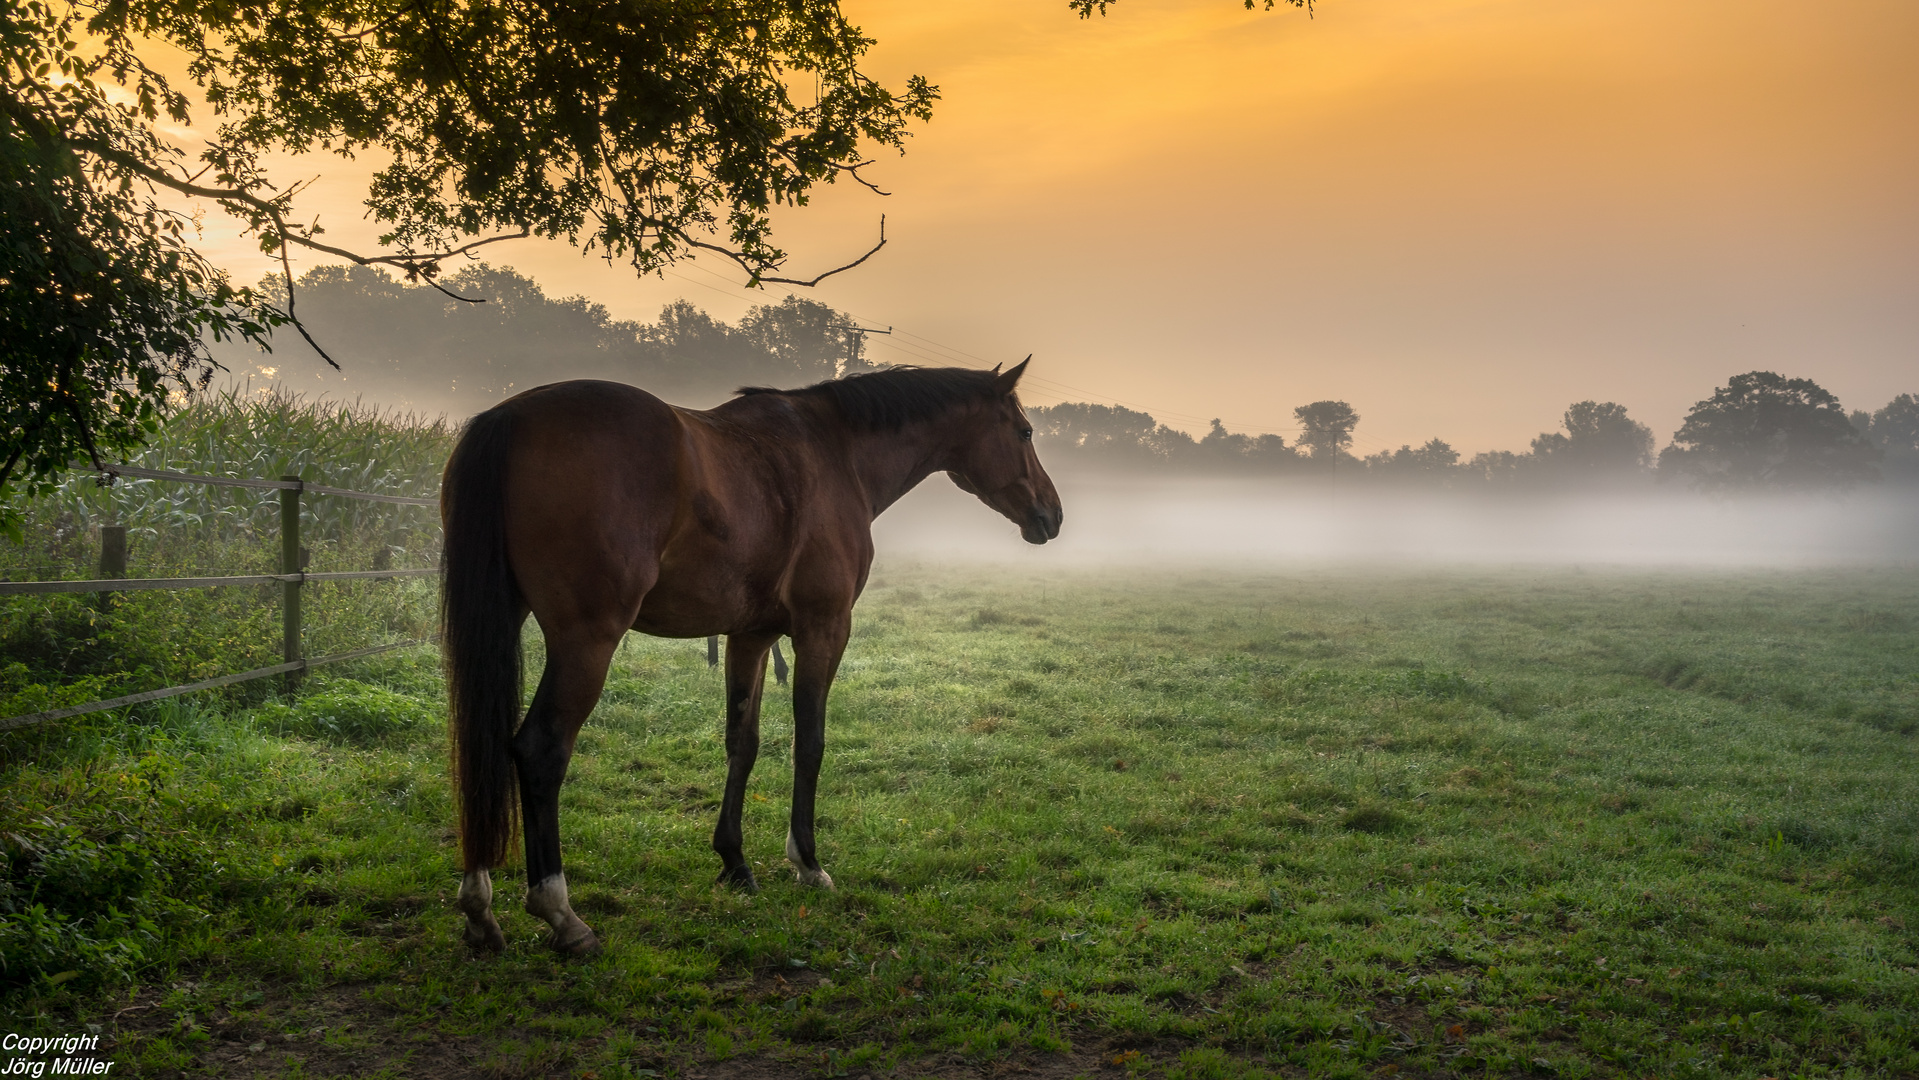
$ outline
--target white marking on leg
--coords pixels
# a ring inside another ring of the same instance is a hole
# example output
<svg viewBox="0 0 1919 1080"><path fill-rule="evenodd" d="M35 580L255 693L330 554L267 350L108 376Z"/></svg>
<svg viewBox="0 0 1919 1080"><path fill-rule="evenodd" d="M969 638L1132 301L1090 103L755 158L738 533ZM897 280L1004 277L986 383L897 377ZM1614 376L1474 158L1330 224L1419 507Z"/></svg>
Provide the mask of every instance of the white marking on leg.
<svg viewBox="0 0 1919 1080"><path fill-rule="evenodd" d="M467 944L478 949L498 952L505 947L504 937L491 910L492 890L489 871L483 868L468 871L464 874L455 905L466 915L467 923L462 936Z"/></svg>
<svg viewBox="0 0 1919 1080"><path fill-rule="evenodd" d="M832 891L835 887L831 878L823 869L815 869L805 866L789 825L786 841L786 856L795 869L798 881L804 885Z"/></svg>
<svg viewBox="0 0 1919 1080"><path fill-rule="evenodd" d="M570 905L567 884L563 873L555 873L528 889L525 911L547 922L554 931L553 943L558 948L571 952L588 941L597 948L597 939L593 932L574 912Z"/></svg>
<svg viewBox="0 0 1919 1080"><path fill-rule="evenodd" d="M525 911L549 923L557 933L561 930L569 917L573 917L567 885L563 872L550 876L528 889Z"/></svg>
<svg viewBox="0 0 1919 1080"><path fill-rule="evenodd" d="M492 901L492 889L489 869L467 870L463 876L457 899L458 908L472 919L490 913Z"/></svg>

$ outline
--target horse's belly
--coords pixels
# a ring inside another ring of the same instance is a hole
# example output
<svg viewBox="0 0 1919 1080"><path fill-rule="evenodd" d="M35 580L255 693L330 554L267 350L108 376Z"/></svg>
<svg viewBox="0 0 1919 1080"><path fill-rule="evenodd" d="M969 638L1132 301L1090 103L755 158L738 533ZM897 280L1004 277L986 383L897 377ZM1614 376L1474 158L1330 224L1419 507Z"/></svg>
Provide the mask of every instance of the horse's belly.
<svg viewBox="0 0 1919 1080"><path fill-rule="evenodd" d="M640 632L663 637L697 637L751 630L783 630L787 618L771 582L757 588L738 565L721 557L697 560L693 565L675 565L677 560L663 559L659 579L643 599L633 629Z"/></svg>

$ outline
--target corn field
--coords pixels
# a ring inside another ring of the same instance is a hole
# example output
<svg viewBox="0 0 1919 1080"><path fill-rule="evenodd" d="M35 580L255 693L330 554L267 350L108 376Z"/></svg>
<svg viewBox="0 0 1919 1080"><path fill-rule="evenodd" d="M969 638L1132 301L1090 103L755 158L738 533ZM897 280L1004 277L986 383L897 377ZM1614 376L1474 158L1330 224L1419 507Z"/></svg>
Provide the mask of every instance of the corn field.
<svg viewBox="0 0 1919 1080"><path fill-rule="evenodd" d="M334 487L377 494L428 497L437 494L441 470L456 432L447 422L350 403L316 401L278 390L248 395L232 391L198 398L169 417L150 446L124 464L207 476L265 479L293 476ZM246 573L276 570L279 503L272 491L121 477L108 486L87 470L74 470L50 497L14 503L26 523L24 544L0 544L0 573L13 580L92 576L99 525L128 526L134 576L189 570ZM332 569L347 554L383 559L391 565L430 565L437 556L437 515L434 509L311 495L302 498L302 535L312 545L313 570Z"/></svg>
<svg viewBox="0 0 1919 1080"><path fill-rule="evenodd" d="M0 596L0 716L31 712L277 664L281 647L279 587L254 585L102 594ZM123 464L203 476L266 479L288 476L356 492L433 497L456 431L447 421L274 392L204 395L173 412L146 450ZM128 527L128 577L207 576L276 573L280 570L279 491L124 477L107 486L87 470L74 470L50 496L12 503L25 525L21 541L0 540L0 578L17 581L92 578L99 575L100 525ZM396 505L307 493L301 496L302 537L311 571L433 567L439 558L439 526L435 507ZM311 583L306 587L304 637L307 656L429 636L435 628L435 584L429 577L399 580ZM243 684L220 693L248 699L272 692L264 684Z"/></svg>

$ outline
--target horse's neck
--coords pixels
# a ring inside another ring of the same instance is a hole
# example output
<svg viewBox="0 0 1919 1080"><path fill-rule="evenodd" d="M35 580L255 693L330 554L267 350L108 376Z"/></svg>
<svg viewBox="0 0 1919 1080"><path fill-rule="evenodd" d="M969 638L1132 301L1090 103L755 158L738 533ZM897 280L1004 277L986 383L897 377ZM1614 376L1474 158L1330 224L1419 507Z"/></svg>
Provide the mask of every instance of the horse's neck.
<svg viewBox="0 0 1919 1080"><path fill-rule="evenodd" d="M897 432L870 432L857 434L852 441L852 466L875 518L932 473L950 468L955 440L956 416L942 420L908 425Z"/></svg>

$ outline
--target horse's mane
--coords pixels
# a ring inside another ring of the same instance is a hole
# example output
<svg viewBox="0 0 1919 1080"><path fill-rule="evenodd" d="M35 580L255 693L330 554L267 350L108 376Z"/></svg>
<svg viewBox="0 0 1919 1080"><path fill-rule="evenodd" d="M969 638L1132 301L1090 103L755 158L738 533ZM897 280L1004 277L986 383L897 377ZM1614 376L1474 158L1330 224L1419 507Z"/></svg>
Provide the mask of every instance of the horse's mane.
<svg viewBox="0 0 1919 1080"><path fill-rule="evenodd" d="M781 394L794 397L829 397L850 426L861 431L895 431L911 423L934 419L963 404L996 397L996 372L964 368L924 368L905 366L875 372L851 375L788 391L767 387L741 387L738 395Z"/></svg>

